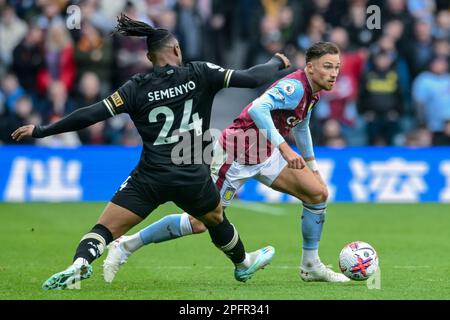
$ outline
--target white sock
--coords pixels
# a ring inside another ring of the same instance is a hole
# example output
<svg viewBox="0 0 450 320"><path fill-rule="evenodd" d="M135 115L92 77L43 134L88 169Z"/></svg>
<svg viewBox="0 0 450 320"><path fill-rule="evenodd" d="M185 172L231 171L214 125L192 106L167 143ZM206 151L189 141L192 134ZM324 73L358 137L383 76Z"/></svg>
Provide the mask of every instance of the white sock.
<svg viewBox="0 0 450 320"><path fill-rule="evenodd" d="M240 269L247 268L251 265L250 255L247 253L245 253L245 258L241 263L237 263L235 264L236 268Z"/></svg>
<svg viewBox="0 0 450 320"><path fill-rule="evenodd" d="M302 254L302 266L307 268L311 268L316 266L320 264L321 262L318 253L318 249L311 250L307 250L303 249Z"/></svg>
<svg viewBox="0 0 450 320"><path fill-rule="evenodd" d="M143 246L144 244L140 236L139 232L136 233L130 236L125 236L123 241L122 242L122 248L129 252L129 253L133 253L134 252Z"/></svg>
<svg viewBox="0 0 450 320"><path fill-rule="evenodd" d="M85 259L80 257L76 259L73 263L73 265L75 265L79 267L80 266L85 265L89 265L88 261Z"/></svg>
<svg viewBox="0 0 450 320"><path fill-rule="evenodd" d="M182 236L189 235L193 233L192 226L189 219L189 215L185 212L184 211L181 215L180 220L180 231Z"/></svg>

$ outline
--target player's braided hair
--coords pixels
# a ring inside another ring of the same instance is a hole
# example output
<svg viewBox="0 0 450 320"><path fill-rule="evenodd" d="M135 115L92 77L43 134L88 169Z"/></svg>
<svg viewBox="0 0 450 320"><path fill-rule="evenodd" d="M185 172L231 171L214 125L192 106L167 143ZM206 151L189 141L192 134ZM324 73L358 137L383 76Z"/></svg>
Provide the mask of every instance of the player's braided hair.
<svg viewBox="0 0 450 320"><path fill-rule="evenodd" d="M166 29L154 28L147 24L141 21L134 20L122 13L117 19L118 24L117 24L115 32L125 36L146 37L148 51L152 52L156 51L165 45L170 41L176 37Z"/></svg>

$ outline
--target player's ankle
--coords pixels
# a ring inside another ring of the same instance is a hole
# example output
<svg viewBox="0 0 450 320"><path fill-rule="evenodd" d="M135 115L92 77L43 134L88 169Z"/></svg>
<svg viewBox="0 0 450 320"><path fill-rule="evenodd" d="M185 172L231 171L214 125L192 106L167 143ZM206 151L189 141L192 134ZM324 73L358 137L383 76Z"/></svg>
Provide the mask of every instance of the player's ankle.
<svg viewBox="0 0 450 320"><path fill-rule="evenodd" d="M82 257L79 257L75 259L72 265L79 267L83 266L84 265L89 265L89 263L86 259Z"/></svg>
<svg viewBox="0 0 450 320"><path fill-rule="evenodd" d="M241 269L248 268L251 264L251 258L249 254L247 253L245 253L245 257L243 261L239 263L235 263L235 265L237 269Z"/></svg>

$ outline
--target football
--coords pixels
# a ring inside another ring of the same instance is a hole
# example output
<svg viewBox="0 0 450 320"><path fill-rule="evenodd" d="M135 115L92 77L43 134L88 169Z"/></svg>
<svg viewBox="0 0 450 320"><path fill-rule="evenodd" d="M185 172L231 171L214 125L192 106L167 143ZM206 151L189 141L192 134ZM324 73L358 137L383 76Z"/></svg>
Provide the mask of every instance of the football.
<svg viewBox="0 0 450 320"><path fill-rule="evenodd" d="M379 262L377 253L371 245L365 242L359 241L354 241L345 246L340 253L339 258L339 265L341 272L349 278L358 281L366 280L377 271Z"/></svg>

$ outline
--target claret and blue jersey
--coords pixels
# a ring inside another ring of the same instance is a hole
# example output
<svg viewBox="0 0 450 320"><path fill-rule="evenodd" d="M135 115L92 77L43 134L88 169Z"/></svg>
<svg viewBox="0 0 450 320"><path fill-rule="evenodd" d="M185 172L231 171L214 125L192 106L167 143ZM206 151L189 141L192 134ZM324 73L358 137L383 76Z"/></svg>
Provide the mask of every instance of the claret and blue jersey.
<svg viewBox="0 0 450 320"><path fill-rule="evenodd" d="M292 129L298 147L304 157L314 157L313 148L309 125L311 114L313 108L319 100L319 94L313 94L311 86L307 77L303 70L297 70L276 82L258 98L248 105L234 121L231 125L224 130L221 140L224 147L229 150L229 144L233 139L246 134L250 129L258 133L254 136L259 140L255 143L249 142L249 139L245 139L245 162L251 157L250 153L253 152L252 145L262 146L258 150L258 163L264 161L265 157L270 156L273 147L277 147L283 142ZM236 158L239 157L236 150L238 146L234 146ZM262 143L261 138L269 140Z"/></svg>

